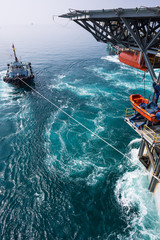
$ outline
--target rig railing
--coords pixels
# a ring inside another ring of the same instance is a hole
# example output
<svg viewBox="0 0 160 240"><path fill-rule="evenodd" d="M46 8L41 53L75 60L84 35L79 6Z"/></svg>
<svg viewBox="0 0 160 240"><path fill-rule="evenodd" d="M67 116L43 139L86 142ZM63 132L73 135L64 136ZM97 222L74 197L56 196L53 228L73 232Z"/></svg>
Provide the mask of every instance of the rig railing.
<svg viewBox="0 0 160 240"><path fill-rule="evenodd" d="M126 108L126 112L125 115L126 117L133 116L135 114L135 110L132 108Z"/></svg>
<svg viewBox="0 0 160 240"><path fill-rule="evenodd" d="M150 139L152 142L157 144L160 143L160 134L158 134L152 129L146 125L144 125L143 130L142 130L144 135L146 135L149 139L150 137Z"/></svg>

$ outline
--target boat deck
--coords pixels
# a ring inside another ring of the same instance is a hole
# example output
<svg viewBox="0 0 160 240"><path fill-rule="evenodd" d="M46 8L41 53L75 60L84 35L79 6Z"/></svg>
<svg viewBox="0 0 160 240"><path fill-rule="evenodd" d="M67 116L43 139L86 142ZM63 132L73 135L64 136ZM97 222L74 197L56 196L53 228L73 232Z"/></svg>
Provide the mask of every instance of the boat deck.
<svg viewBox="0 0 160 240"><path fill-rule="evenodd" d="M132 123L130 120L131 117L135 115L134 114L133 112L131 113L130 111L130 114L126 114L125 118L125 122L129 125L143 138L153 146L157 146L160 147L160 123L155 123L149 126L145 125L139 127L137 126L143 124L145 119L143 118L138 120L134 120Z"/></svg>

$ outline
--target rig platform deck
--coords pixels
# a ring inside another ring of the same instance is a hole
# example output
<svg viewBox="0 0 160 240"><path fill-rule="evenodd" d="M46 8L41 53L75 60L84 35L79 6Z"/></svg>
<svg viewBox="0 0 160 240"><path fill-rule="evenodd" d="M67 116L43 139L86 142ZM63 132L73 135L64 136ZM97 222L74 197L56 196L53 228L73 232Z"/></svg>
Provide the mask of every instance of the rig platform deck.
<svg viewBox="0 0 160 240"><path fill-rule="evenodd" d="M144 120L145 119L138 120L134 120L136 121L132 122L131 123L130 118L135 115L127 115L129 116L125 116L125 122L130 126L144 139L152 146L155 147L155 146L160 148L160 124L153 125L149 126L145 125L142 127L138 128L137 126L143 124Z"/></svg>

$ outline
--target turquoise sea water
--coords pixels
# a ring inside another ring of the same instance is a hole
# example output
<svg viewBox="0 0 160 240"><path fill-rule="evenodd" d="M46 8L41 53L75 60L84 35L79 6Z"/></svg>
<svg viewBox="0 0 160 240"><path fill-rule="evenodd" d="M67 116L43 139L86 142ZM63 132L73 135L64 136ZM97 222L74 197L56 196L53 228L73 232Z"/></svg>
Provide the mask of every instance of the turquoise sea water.
<svg viewBox="0 0 160 240"><path fill-rule="evenodd" d="M58 239L129 239L160 239L160 220L157 214L154 198L152 194L148 192L148 177L143 167L139 162L137 158L140 137L124 122L125 108L130 107L129 98L130 94L137 93L144 95L143 73L119 63L117 56L110 55L104 44L97 43L90 35L74 25L69 25L65 27L54 25L50 26L1 27L0 56L0 171L0 239ZM125 158L70 119L31 90L25 88L21 89L5 83L2 79L6 71L6 64L11 61L11 45L14 41L18 57L25 61L31 61L35 75L34 88L73 117L131 158L131 162ZM145 84L145 96L149 97L152 86L150 78L147 74Z"/></svg>

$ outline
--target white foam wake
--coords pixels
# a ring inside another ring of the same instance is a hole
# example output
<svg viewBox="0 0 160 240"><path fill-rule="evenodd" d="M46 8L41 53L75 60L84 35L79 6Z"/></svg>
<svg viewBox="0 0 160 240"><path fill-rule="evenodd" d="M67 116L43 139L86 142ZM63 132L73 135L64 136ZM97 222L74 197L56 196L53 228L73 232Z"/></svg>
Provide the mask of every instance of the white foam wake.
<svg viewBox="0 0 160 240"><path fill-rule="evenodd" d="M75 85L75 82L80 81L76 79L75 80L74 82L69 82L67 78L66 81L64 78L67 76L63 75L59 75L54 79L55 83L53 85L49 85L48 88L51 89L57 89L61 91L65 89L68 89L73 92L80 96L90 96L95 97L93 96L97 95L96 89L94 87L90 86L83 87L79 87Z"/></svg>
<svg viewBox="0 0 160 240"><path fill-rule="evenodd" d="M136 138L132 140L129 144L129 146L130 146L136 143L140 143L141 139L142 138Z"/></svg>
<svg viewBox="0 0 160 240"><path fill-rule="evenodd" d="M135 139L130 142L129 146L131 147L130 151L131 161L127 162L129 169L117 182L115 190L115 194L118 202L122 209L123 217L127 219L130 230L130 236L125 238L129 240L133 239L139 239L139 236L141 236L141 239L158 239L160 234L160 230L158 226L160 225L160 220L158 217L157 211L153 194L148 191L148 186L149 182L148 180L148 176L142 165L139 161L137 157L138 149L132 147L133 144L139 142L139 139ZM139 168L134 166L139 165ZM131 168L129 167L133 167L133 171Z"/></svg>
<svg viewBox="0 0 160 240"><path fill-rule="evenodd" d="M112 56L107 56L101 57L101 59L109 61L109 62L120 63L118 57L118 55L114 55Z"/></svg>

